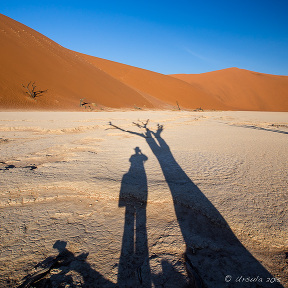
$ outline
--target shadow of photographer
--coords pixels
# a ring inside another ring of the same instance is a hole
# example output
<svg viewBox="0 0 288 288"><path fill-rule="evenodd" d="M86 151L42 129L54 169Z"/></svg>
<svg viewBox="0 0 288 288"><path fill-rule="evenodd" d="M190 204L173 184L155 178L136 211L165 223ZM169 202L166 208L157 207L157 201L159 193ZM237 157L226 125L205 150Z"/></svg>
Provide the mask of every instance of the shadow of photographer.
<svg viewBox="0 0 288 288"><path fill-rule="evenodd" d="M135 154L132 155L129 160L131 164L128 172L122 178L119 200L119 207L125 207L125 221L122 242L121 254L119 262L118 275L118 282L119 287L136 287L140 284L144 287L151 287L151 278L149 262L146 221L146 212L148 191L147 180L144 164L148 159L141 151L139 147L135 147Z"/></svg>
<svg viewBox="0 0 288 288"><path fill-rule="evenodd" d="M66 248L68 242L57 240L52 247L58 250L59 254L54 257L50 256L35 266L33 272L27 275L21 282L22 282L17 288L27 288L31 287L35 288L70 287L81 287L85 288L98 287L109 287L114 288L116 285L103 277L100 273L94 270L86 260L89 254L90 253L83 253L77 256ZM72 273L77 279L77 281L73 280Z"/></svg>

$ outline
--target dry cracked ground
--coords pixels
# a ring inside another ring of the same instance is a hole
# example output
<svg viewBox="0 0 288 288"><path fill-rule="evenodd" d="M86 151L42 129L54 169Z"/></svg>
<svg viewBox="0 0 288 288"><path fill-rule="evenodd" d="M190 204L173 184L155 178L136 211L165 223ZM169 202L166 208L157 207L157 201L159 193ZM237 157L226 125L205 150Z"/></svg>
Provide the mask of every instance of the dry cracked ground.
<svg viewBox="0 0 288 288"><path fill-rule="evenodd" d="M0 112L0 238L0 287L227 287L288 287L288 191L288 113L248 112L133 111L111 112Z"/></svg>

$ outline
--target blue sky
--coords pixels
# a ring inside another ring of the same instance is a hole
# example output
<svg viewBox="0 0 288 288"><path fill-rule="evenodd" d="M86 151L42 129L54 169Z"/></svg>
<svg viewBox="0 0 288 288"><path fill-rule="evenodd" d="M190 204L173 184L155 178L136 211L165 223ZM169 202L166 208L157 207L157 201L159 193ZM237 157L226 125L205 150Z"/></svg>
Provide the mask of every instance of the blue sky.
<svg viewBox="0 0 288 288"><path fill-rule="evenodd" d="M0 0L0 13L10 17L40 32L65 47L76 51L165 74L192 73L202 73L232 67L236 67L264 73L280 75L288 75L288 0L282 0L189 0L166 1L158 0L137 0L67 1L30 1Z"/></svg>

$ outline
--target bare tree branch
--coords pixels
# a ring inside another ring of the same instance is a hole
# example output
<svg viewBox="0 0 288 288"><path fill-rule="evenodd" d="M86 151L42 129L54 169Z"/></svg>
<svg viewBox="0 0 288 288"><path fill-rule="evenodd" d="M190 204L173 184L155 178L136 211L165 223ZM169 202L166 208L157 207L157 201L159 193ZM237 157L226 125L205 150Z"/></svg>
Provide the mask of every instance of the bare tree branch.
<svg viewBox="0 0 288 288"><path fill-rule="evenodd" d="M26 86L22 84L22 87L26 89L28 91L24 92L34 99L35 98L48 91L48 89L46 90L36 90L36 86L34 81L31 85L31 80Z"/></svg>

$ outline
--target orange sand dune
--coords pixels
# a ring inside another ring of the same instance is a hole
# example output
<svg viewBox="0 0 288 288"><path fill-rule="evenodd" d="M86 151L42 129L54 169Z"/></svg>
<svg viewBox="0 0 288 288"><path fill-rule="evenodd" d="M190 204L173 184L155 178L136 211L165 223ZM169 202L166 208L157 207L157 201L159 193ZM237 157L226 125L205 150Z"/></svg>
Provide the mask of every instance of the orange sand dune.
<svg viewBox="0 0 288 288"><path fill-rule="evenodd" d="M123 64L78 53L65 48L32 29L10 18L0 14L0 109L57 110L79 110L80 99L85 98L85 102L91 103L91 107L133 108L136 106L142 108L155 108L159 109L176 107L177 101L182 108L194 109L198 108L224 110L249 110L288 111L287 95L288 91L288 77L261 74L234 68L197 75L165 75ZM36 81L37 88L48 91L34 100L26 94L22 84L26 85L31 81Z"/></svg>
<svg viewBox="0 0 288 288"><path fill-rule="evenodd" d="M205 109L221 109L225 110L232 108L224 104L213 96L204 92L196 86L187 83L170 76L119 63L99 58L78 53L79 57L81 56L89 62L122 82L135 89L151 102L157 106L164 106L163 102L177 107L176 101L179 103L180 107L189 108L197 108L201 107Z"/></svg>
<svg viewBox="0 0 288 288"><path fill-rule="evenodd" d="M176 78L187 82L198 87L207 93L216 98L223 103L237 110L275 111L288 111L288 76L280 76L258 73L242 69L234 68L227 69L200 74L184 74L170 75Z"/></svg>
<svg viewBox="0 0 288 288"><path fill-rule="evenodd" d="M1 109L11 109L72 110L79 109L80 98L85 98L85 101L94 103L110 107L133 107L133 105L151 107L155 107L136 91L92 65L79 56L74 52L64 48L43 35L28 27L5 16L0 14L0 37L1 41L0 50L0 105ZM25 94L22 84L28 84L31 80L36 82L37 87L41 90L49 89L45 94L35 100Z"/></svg>

